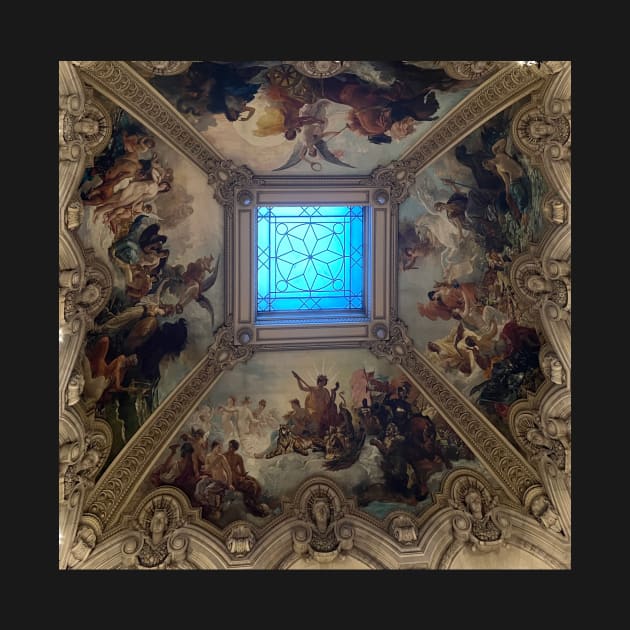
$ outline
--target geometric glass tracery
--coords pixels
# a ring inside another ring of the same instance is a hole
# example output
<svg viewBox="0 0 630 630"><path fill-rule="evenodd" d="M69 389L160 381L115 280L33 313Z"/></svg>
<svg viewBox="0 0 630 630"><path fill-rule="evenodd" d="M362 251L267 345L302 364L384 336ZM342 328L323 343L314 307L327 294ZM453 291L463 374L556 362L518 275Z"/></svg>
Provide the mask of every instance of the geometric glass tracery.
<svg viewBox="0 0 630 630"><path fill-rule="evenodd" d="M257 313L270 313L307 310L332 310L365 311L364 252L365 208L361 206L274 206L257 208Z"/></svg>

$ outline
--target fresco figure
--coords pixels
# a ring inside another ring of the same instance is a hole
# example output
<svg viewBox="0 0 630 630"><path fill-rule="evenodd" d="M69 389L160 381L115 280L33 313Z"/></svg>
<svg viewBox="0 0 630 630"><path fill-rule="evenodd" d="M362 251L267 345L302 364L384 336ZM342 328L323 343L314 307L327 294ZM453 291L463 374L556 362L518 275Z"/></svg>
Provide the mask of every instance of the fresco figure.
<svg viewBox="0 0 630 630"><path fill-rule="evenodd" d="M307 393L304 404L306 410L318 426L318 432L320 436L323 436L330 425L337 423L337 410L335 402L336 393L341 385L337 382L334 387L329 391L326 387L328 380L327 376L322 374L317 375L316 386L308 385L296 372L292 371L292 374L296 379L299 388Z"/></svg>

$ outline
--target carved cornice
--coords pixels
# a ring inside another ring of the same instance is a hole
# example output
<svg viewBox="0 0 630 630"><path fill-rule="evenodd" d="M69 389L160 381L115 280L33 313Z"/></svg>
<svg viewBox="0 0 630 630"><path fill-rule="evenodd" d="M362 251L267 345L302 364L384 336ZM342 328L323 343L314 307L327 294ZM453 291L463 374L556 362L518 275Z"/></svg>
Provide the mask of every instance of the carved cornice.
<svg viewBox="0 0 630 630"><path fill-rule="evenodd" d="M521 502L530 488L540 486L540 482L534 469L498 430L492 426L482 414L447 381L434 370L433 366L416 351L407 333L407 326L398 319L390 328L390 338L385 341L374 342L368 346L373 354L400 366L411 379L430 403L453 427L473 452L488 469L492 471L510 496Z"/></svg>
<svg viewBox="0 0 630 630"><path fill-rule="evenodd" d="M253 354L254 348L250 346L236 346L232 344L234 337L233 322L229 318L224 325L217 330L214 342L210 347L206 356L176 390L172 392L156 412L145 421L141 430L135 434L119 457L105 472L97 484L90 501L86 508L86 512L95 518L101 531L120 518L126 502L143 479L155 459L160 455L184 417L191 411L215 380L226 370L230 370L237 364L249 360Z"/></svg>
<svg viewBox="0 0 630 630"><path fill-rule="evenodd" d="M150 130L178 151L189 158L207 173L224 168L225 160L165 98L128 64L121 61L91 61L89 62L76 62L84 79L133 116Z"/></svg>
<svg viewBox="0 0 630 630"><path fill-rule="evenodd" d="M475 129L501 111L531 92L538 89L543 83L546 72L533 66L521 65L515 62L499 70L480 86L466 97L443 117L434 123L427 132L415 145L400 158L400 162L405 163L407 170L416 173L433 161L468 135Z"/></svg>

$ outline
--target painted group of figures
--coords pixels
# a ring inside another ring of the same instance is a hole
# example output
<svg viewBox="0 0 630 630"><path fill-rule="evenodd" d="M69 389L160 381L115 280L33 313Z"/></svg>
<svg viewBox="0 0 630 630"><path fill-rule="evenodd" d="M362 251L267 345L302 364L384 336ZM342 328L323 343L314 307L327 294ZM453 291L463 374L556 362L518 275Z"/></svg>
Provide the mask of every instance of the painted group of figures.
<svg viewBox="0 0 630 630"><path fill-rule="evenodd" d="M162 220L154 211L155 200L170 191L174 180L172 169L163 167L155 150L155 140L122 114L108 148L86 172L80 189L85 206L92 209L93 222L102 219L113 239L107 253L116 277L110 303L95 317L95 325L89 333L85 352L84 377L87 383L87 397L97 404L115 429L115 446L112 457L157 405L157 388L160 378L160 361L180 355L188 342L188 325L183 311L194 300L209 313L210 326L214 327L214 309L205 294L216 281L220 261L211 255L201 257L184 265L170 265L171 250L165 246L169 237L161 232Z"/></svg>
<svg viewBox="0 0 630 630"><path fill-rule="evenodd" d="M453 186L454 192L445 202L436 202L433 211L421 216L414 225L405 224L400 240L401 270L417 269L417 259L431 252L439 252L444 275L427 294L428 301L417 303L418 314L430 320L453 320L454 324L446 337L427 342L427 353L445 372L466 380L473 376L480 381L468 392L502 430L510 404L530 390L536 390L540 374L538 356L541 344L536 329L519 324L520 314L509 283L509 268L513 256L521 250L522 236L533 213L531 184L525 170L516 157L507 153L506 123L488 126L481 132L482 148L471 153L464 144L455 148L455 158L469 168L477 186L465 187L449 179L444 181ZM450 226L450 240L439 241L430 230L436 216ZM472 276L481 276L477 281L461 281Z"/></svg>
<svg viewBox="0 0 630 630"><path fill-rule="evenodd" d="M265 492L262 484L246 470L245 461L239 450L243 441L234 437L246 438L251 435L269 438L269 446L263 451L244 454L259 460L270 460L292 453L306 457L318 452L327 471L342 471L357 462L369 436L369 444L379 449L383 481L362 487L358 495L359 504L366 505L373 501L395 501L415 505L429 494L428 479L435 472L451 468L451 460L472 459L472 454L463 442L443 423L433 421L408 399L412 387L406 382L395 388L390 382L371 378L364 382L366 396L359 405L349 409L341 391L337 405L338 382L329 390L326 375L318 375L316 385L310 385L293 371L299 390L306 392L304 407L297 398L290 400L291 409L279 421L266 408L266 401L261 398L255 411L249 408L250 398L245 396L238 405L235 396L228 397L227 404L203 408L198 417L200 427L192 425L187 433L181 433L179 442L171 445L167 459L153 470L151 478L153 485L174 485L186 493L193 506L201 506L205 517L215 521L220 520L226 507L240 495L245 509L255 516L269 516L279 505L279 499ZM215 412L221 418L217 424L211 423Z"/></svg>
<svg viewBox="0 0 630 630"><path fill-rule="evenodd" d="M439 68L421 68L401 62L366 62L369 67L362 76L350 69L332 77L315 79L302 75L292 64L265 62L204 62L194 62L184 75L172 77L156 77L153 82L172 96L179 111L198 119L205 114L221 115L234 124L256 117L255 136L264 137L277 135L296 142L295 150L285 164L273 170L285 170L305 160L313 170L321 170L320 158L337 165L354 168L329 149L327 141L347 130L375 144L387 143L407 137L415 131L418 122L436 120L439 106L435 91L457 90L474 85L474 81L455 80ZM333 103L347 108L346 123L338 129L328 129L327 109ZM264 111L258 111L250 104L258 94L264 97Z"/></svg>

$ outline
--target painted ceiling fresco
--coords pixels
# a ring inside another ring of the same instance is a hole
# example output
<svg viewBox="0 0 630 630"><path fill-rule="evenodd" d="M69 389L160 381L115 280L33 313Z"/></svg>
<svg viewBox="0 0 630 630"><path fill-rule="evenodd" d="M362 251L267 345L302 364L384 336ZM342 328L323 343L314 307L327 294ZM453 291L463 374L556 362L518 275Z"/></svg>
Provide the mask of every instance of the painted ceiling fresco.
<svg viewBox="0 0 630 630"><path fill-rule="evenodd" d="M86 171L78 189L86 210L86 218L79 233L82 243L111 268L114 284L110 301L98 315L88 336L83 364L86 385L83 396L87 405L96 405L98 415L107 419L113 429L114 441L110 458L114 457L140 426L199 360L213 339L213 330L223 322L223 212L213 198L204 174L115 105L108 103L114 126L112 140Z"/></svg>
<svg viewBox="0 0 630 630"><path fill-rule="evenodd" d="M379 519L396 509L418 514L431 505L431 492L436 492L446 471L461 466L481 470L471 451L395 366L374 357L369 351L360 349L343 351L283 352L281 361L277 352L262 352L224 375L182 426L143 486L145 494L163 485L179 487L210 522L223 527L236 520L246 520L263 527L280 514L282 497L289 499L304 480L313 475L328 477L356 499L360 508Z"/></svg>
<svg viewBox="0 0 630 630"><path fill-rule="evenodd" d="M401 205L399 224L399 311L417 348L476 404L509 439L513 439L507 425L508 410L514 401L537 389L543 380L538 359L542 339L527 315L520 311L509 284L510 262L530 244L538 241L543 228L540 210L547 187L539 171L515 148L510 135L511 116L523 103L518 103L493 118L417 176L409 198Z"/></svg>
<svg viewBox="0 0 630 630"><path fill-rule="evenodd" d="M340 73L326 78L307 77L289 62L277 61L194 61L184 74L152 77L151 83L180 111L220 154L238 164L245 164L257 174L348 175L368 174L376 167L398 159L426 133L433 121L440 119L467 95L479 81L453 79L433 62L371 61L345 61Z"/></svg>
<svg viewBox="0 0 630 630"><path fill-rule="evenodd" d="M264 528L282 513L282 505L308 477L318 475L330 478L369 515L380 520L396 509L419 515L428 508L449 469L460 467L484 470L472 452L402 371L364 349L264 351L224 372L178 429L135 495L137 502L160 486L177 486L208 521L222 528L240 519ZM110 301L96 317L85 346L83 399L113 428L110 462L205 354L224 318L224 209L216 202L204 172L110 102L114 131L110 143L85 172L79 191L87 213L79 234L82 243L110 266L115 284ZM498 114L418 174L399 210L398 263L398 312L418 350L514 444L507 422L511 404L537 389L544 380L537 360L543 337L514 301L508 275L512 260L542 234L541 201L548 189L539 172L513 147L509 123L523 101ZM180 75L147 78L220 154L262 175L362 175L407 153L431 126L469 94L478 83L453 79L429 62L352 62L335 77L316 79L299 74L289 62L196 62Z"/></svg>

